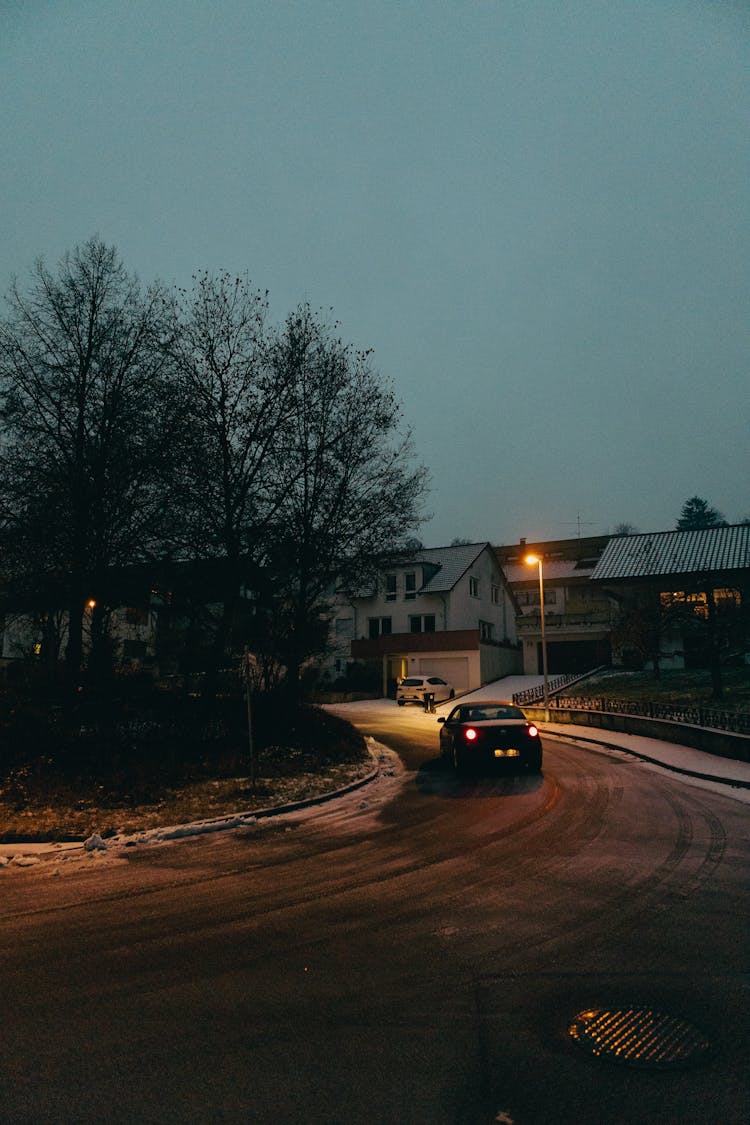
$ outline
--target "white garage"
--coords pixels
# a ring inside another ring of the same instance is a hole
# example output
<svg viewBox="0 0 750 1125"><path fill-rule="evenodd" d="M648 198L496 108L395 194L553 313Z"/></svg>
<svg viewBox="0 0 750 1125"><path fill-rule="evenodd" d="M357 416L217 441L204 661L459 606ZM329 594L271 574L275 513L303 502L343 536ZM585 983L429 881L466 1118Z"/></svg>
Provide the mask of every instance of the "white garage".
<svg viewBox="0 0 750 1125"><path fill-rule="evenodd" d="M422 656L419 660L419 672L423 674L433 673L440 676L454 687L457 692L468 690L472 683L470 676L470 658L466 656L431 656Z"/></svg>

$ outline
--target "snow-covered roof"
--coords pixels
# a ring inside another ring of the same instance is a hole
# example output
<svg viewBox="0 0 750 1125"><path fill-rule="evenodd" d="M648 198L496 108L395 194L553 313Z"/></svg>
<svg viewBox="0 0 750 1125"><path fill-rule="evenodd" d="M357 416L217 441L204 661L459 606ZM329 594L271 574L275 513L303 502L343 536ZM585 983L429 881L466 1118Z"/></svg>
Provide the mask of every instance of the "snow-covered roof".
<svg viewBox="0 0 750 1125"><path fill-rule="evenodd" d="M426 563L439 568L436 572L430 575L428 571L425 575L425 581L419 592L438 593L451 590L489 544L484 542L436 548L422 548L415 552L412 561L416 563Z"/></svg>
<svg viewBox="0 0 750 1125"><path fill-rule="evenodd" d="M597 563L596 559L585 560L567 559L545 559L543 561L543 578L545 583L557 580L586 579L590 578ZM511 563L506 562L503 567L507 580L513 585L525 582L538 582L538 570L536 566L518 562Z"/></svg>
<svg viewBox="0 0 750 1125"><path fill-rule="evenodd" d="M614 537L608 544L591 577L593 581L725 571L750 568L750 525L743 524L686 531L674 531Z"/></svg>

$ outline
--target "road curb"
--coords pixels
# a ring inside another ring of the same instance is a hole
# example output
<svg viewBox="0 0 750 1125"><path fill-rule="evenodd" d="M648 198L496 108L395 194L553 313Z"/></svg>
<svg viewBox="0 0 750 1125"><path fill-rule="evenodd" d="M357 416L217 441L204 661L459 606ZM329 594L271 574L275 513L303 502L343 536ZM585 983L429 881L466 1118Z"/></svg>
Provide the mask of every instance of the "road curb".
<svg viewBox="0 0 750 1125"><path fill-rule="evenodd" d="M7 863L0 862L0 871L9 866L23 866L18 860L31 856L38 860L51 857L59 857L63 851L73 853L130 847L139 842L145 843L150 842L159 843L222 831L250 825L255 821L279 816L335 800L364 787L372 782L380 775L383 765L379 751L367 744L367 752L374 764L369 773L335 789L291 802L254 809L250 808L184 825L165 825L142 834L108 837L90 848L86 848L87 838L63 841L27 841L15 843L0 844L0 859L4 856L11 856ZM94 840L98 837L94 836L87 840Z"/></svg>
<svg viewBox="0 0 750 1125"><path fill-rule="evenodd" d="M540 733L546 738L556 738L566 741L588 743L621 752L679 774L715 783L743 789L750 789L750 781L719 776L685 768L649 755L618 743L576 734L569 734L556 731L546 731L540 726Z"/></svg>
<svg viewBox="0 0 750 1125"><path fill-rule="evenodd" d="M368 752L371 758L377 762L372 771L363 778L359 778L337 789L282 805L271 806L258 810L249 810L240 815L261 818L278 815L321 804L345 795L365 786L371 782L380 774L381 764L375 752L368 746Z"/></svg>

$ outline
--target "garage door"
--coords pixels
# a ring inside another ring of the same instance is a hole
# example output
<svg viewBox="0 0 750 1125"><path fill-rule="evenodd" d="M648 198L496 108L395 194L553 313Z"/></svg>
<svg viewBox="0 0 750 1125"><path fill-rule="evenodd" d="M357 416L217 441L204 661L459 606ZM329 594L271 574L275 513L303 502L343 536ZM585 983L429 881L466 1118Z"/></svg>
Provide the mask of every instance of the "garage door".
<svg viewBox="0 0 750 1125"><path fill-rule="evenodd" d="M466 691L469 686L469 662L467 657L440 658L430 657L424 657L420 659L419 671L423 674L433 673L440 676L453 686L456 691Z"/></svg>

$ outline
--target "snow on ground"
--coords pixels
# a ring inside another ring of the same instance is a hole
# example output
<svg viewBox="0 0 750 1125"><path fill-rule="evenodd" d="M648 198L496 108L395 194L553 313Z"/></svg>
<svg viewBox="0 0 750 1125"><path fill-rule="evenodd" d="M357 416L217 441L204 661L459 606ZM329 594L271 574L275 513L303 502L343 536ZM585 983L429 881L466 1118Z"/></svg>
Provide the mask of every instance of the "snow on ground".
<svg viewBox="0 0 750 1125"><path fill-rule="evenodd" d="M543 676L535 675L514 675L492 682L469 693L473 699L499 699L510 701L515 693L521 692L531 688L543 685Z"/></svg>
<svg viewBox="0 0 750 1125"><path fill-rule="evenodd" d="M123 850L146 845L153 845L196 836L277 823L284 812L284 808L253 810L185 824L162 826L140 833L116 835L105 839L95 832L83 843L40 843L0 844L0 869L12 867L33 867L45 860L56 858L64 862L77 858L99 859L124 858ZM390 749L381 745L371 738L366 738L374 769L366 778L343 788L342 793L353 791L372 781L397 777L402 772L399 759ZM302 806L322 804L333 795L327 794L290 806L289 813Z"/></svg>
<svg viewBox="0 0 750 1125"><path fill-rule="evenodd" d="M716 757L684 747L637 736L552 723L545 725L547 736L585 742L604 753L621 753L641 758L643 769L673 768L685 774L694 773L691 783L750 804L750 763ZM272 824L291 812L269 809L240 812L227 816L180 825L165 826L128 836L122 835L104 839L96 833L83 843L0 844L0 868L36 866L44 859L124 859L124 849L156 844L229 830ZM412 704L399 708L393 699L369 700L330 705L327 709L354 720L358 712L372 714L372 710L398 711L400 722L413 728L433 729L437 743L437 718L448 713L455 701L436 704L436 713L426 713L422 707ZM401 778L403 767L397 754L368 737L368 747L374 762L373 782L388 785ZM541 676L512 676L486 685L468 694L477 699L511 699L513 694L543 683ZM322 804L326 798L322 796L309 803ZM740 788L731 788L733 780ZM347 789L361 787L362 782Z"/></svg>

